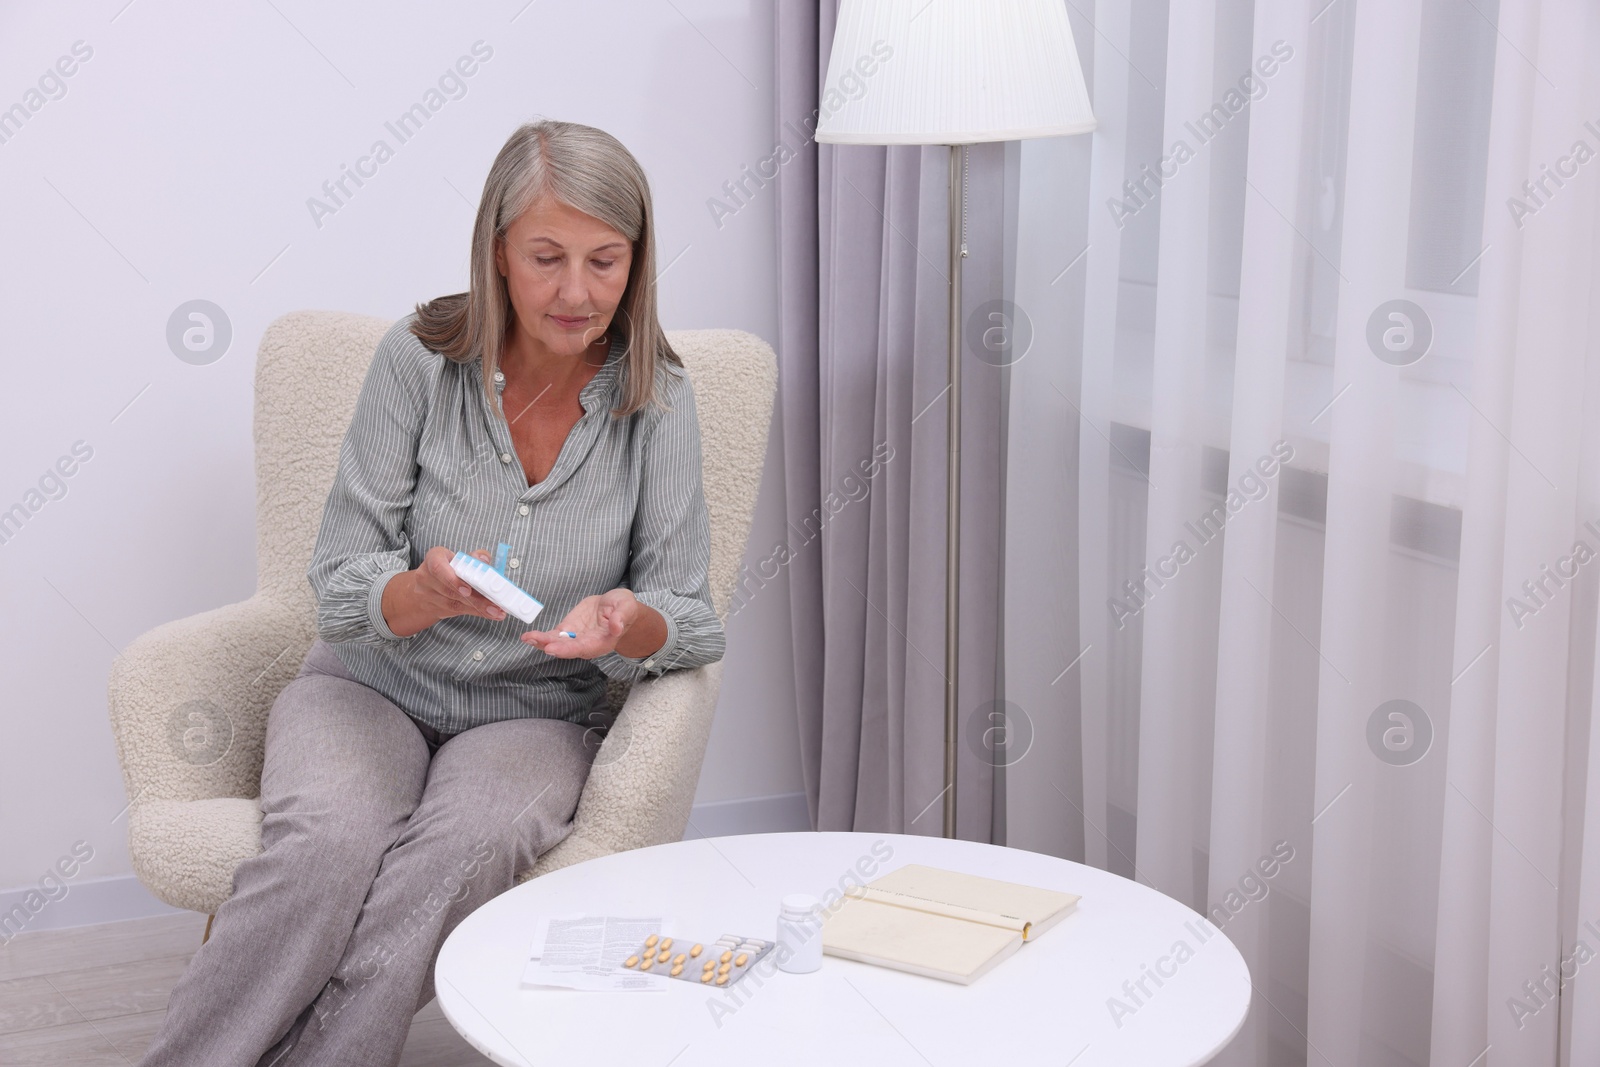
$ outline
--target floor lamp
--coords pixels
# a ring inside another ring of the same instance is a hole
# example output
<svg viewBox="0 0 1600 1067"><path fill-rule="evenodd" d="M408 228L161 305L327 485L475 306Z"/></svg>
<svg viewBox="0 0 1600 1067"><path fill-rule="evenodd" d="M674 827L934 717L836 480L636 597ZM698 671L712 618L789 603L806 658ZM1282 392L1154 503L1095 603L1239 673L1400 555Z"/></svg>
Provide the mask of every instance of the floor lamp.
<svg viewBox="0 0 1600 1067"><path fill-rule="evenodd" d="M830 60L821 98L816 141L841 144L949 145L949 220L948 411L943 836L955 838L958 716L958 627L960 476L961 259L965 257L964 147L973 143L1086 133L1095 126L1064 0L840 0Z"/></svg>

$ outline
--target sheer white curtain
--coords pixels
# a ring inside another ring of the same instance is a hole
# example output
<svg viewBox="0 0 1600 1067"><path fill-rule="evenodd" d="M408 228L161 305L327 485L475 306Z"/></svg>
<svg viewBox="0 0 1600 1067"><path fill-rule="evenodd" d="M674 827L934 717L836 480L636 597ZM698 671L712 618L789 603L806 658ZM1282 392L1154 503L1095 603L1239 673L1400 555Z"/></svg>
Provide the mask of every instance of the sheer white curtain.
<svg viewBox="0 0 1600 1067"><path fill-rule="evenodd" d="M1009 368L1005 693L1032 740L1005 770L1007 844L1082 858L1160 888L1210 916L1247 956L1257 993L1244 1029L1219 1062L1242 1064L1556 1065L1600 1063L1600 738L1592 730L1600 565L1600 7L1582 0L1070 0L1100 127L1092 138L1025 143L1013 152L1020 198L1011 292L1033 343ZM1125 1026L1161 1025L1158 997L1125 1020Z"/></svg>

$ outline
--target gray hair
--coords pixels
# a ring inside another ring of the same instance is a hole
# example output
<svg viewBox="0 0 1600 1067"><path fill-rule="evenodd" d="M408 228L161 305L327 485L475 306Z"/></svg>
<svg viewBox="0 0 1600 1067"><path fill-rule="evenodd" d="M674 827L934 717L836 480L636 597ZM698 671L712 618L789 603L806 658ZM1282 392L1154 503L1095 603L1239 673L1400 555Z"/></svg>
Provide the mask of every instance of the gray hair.
<svg viewBox="0 0 1600 1067"><path fill-rule="evenodd" d="M631 241L633 252L628 283L608 331L620 330L625 344L622 405L611 413L618 417L629 416L651 403L662 406L656 391L657 369L662 362L682 367L681 358L672 350L658 321L653 213L647 178L634 156L613 135L589 126L552 119L519 126L500 150L486 180L475 221L472 240L470 290L418 304L412 333L428 347L459 363L481 356L486 399L492 411L499 407L492 383L515 319L506 284L495 263L496 240L544 193L609 225Z"/></svg>

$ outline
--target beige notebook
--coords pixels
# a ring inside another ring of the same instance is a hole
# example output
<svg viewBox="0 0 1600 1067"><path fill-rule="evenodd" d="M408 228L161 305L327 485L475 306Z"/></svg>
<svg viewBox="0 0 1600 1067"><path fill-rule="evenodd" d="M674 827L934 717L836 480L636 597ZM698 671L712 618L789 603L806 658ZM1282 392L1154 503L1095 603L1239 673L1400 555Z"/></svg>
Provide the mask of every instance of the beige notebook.
<svg viewBox="0 0 1600 1067"><path fill-rule="evenodd" d="M851 887L846 897L823 922L824 953L968 985L1016 950L1060 921L1081 898L1077 895L914 864L897 869L862 887Z"/></svg>

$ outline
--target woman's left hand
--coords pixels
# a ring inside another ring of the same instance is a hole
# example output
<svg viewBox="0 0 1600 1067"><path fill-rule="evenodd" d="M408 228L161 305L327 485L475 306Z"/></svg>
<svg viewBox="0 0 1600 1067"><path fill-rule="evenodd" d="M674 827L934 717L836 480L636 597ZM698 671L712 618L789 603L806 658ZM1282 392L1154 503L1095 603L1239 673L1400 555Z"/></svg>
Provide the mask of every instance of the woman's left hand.
<svg viewBox="0 0 1600 1067"><path fill-rule="evenodd" d="M520 635L521 640L553 656L564 658L579 658L592 659L615 650L618 641L639 616L641 606L630 589L618 588L603 594L585 597L572 609L555 629L546 631L529 630ZM566 632L577 636L567 637Z"/></svg>

